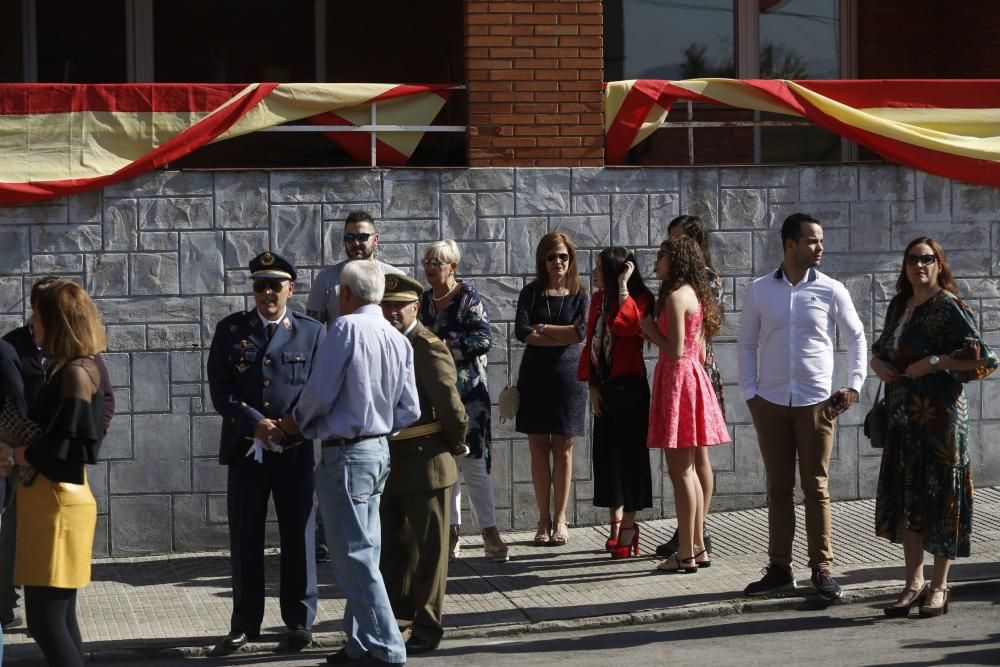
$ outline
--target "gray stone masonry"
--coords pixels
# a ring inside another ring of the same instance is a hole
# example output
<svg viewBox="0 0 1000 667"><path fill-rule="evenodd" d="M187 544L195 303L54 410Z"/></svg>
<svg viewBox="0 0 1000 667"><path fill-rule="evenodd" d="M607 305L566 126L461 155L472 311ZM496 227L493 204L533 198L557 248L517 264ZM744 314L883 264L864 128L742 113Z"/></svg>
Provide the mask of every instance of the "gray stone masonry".
<svg viewBox="0 0 1000 667"><path fill-rule="evenodd" d="M215 461L220 420L211 407L203 367L216 321L251 304L246 263L268 247L297 261L300 277L293 307L300 311L315 273L343 256L339 239L343 217L354 208L370 210L380 222L383 258L421 279L419 260L428 241L455 237L465 255L459 273L481 291L494 326L494 347L489 356L491 393L495 399L522 355L509 338L517 293L533 272L535 244L548 231L565 230L578 245L580 270L587 282L595 253L612 242L635 248L644 274L650 278L655 250L671 218L682 212L698 213L706 219L715 266L725 280L726 322L714 345L726 386L732 444L711 448L716 474L715 510L764 506L765 482L755 434L738 388L736 337L743 294L750 279L774 268L780 259L779 227L786 215L802 209L823 220L827 242L822 270L846 283L870 337L879 330L900 268L902 249L911 238L926 233L943 241L959 281L961 294L970 303L989 342L1000 345L1000 191L945 180L891 165L817 167L504 169L283 171L279 172L158 172L97 191L39 205L0 208L0 325L6 331L24 322L32 281L52 273L83 282L95 297L109 331L108 363L120 408L91 477L100 512L95 555L126 555L221 548L227 544L224 468ZM494 416L493 470L500 530L529 529L537 521L526 439ZM838 500L873 497L880 459L859 430L878 383L872 375L866 384L862 404L841 418L831 469L831 493ZM1000 449L984 445L1000 435L1000 383L992 378L969 385L972 455L977 485L1000 485ZM569 520L576 525L604 523L607 511L593 507L589 436L576 442ZM644 520L673 515L673 500L660 453L653 452L655 507L642 513ZM466 503L464 524L473 531L474 519Z"/></svg>

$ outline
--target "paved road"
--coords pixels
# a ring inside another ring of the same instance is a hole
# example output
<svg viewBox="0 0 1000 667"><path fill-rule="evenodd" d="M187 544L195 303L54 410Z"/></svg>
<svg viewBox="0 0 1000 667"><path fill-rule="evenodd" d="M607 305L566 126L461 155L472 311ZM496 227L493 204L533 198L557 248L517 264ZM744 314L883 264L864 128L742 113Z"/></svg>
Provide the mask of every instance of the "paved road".
<svg viewBox="0 0 1000 667"><path fill-rule="evenodd" d="M849 667L877 667L901 665L1000 665L1000 585L965 592L954 601L947 616L937 619L917 619L915 610L909 619L886 619L875 604L840 604L822 608L822 602L810 598L800 610L748 614L722 619L705 619L595 631L526 635L506 639L449 641L435 653L409 661L413 667L469 667L474 665L530 667L563 663L575 667L606 667L610 665L648 665L714 667L729 665L779 667L802 665L833 665ZM289 657L285 655L170 661L146 661L144 667L170 667L255 665L300 667L325 664L323 652Z"/></svg>

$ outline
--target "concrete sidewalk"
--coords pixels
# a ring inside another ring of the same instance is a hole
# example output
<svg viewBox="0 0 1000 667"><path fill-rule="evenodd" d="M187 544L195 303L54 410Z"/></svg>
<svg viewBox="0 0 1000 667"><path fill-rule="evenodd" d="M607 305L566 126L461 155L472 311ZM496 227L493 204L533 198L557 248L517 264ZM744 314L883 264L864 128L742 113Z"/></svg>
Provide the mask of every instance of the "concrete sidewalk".
<svg viewBox="0 0 1000 667"><path fill-rule="evenodd" d="M755 610L821 604L808 582L802 511L799 507L795 556L801 592L777 600L749 600L740 593L766 563L766 509L712 514L709 523L714 545L713 566L694 575L655 573L654 546L667 540L674 529L674 520L642 522L641 546L643 557L613 562L603 550L606 527L573 528L565 548L536 547L531 543L532 531L504 535L511 545L511 561L502 565L484 561L479 538L463 538L462 558L451 564L445 617L447 637L508 635L522 632L641 623L697 616L721 616ZM79 593L78 613L84 640L93 660L137 663L147 657L205 656L229 627L231 595L227 553L201 553L155 557L106 559L95 562L93 584ZM874 500L833 503L833 538L837 562L833 573L844 588L846 601L870 600L896 593L901 583L902 549L872 535ZM959 596L963 585L998 587L1000 576L1000 487L976 490L972 558L958 560L951 570ZM339 621L344 605L328 566L320 566L320 605L313 633L318 646L332 647L340 645ZM263 636L250 650L273 653L284 635L277 604L278 554L268 556L268 596ZM22 626L4 632L4 665L42 664L40 653Z"/></svg>

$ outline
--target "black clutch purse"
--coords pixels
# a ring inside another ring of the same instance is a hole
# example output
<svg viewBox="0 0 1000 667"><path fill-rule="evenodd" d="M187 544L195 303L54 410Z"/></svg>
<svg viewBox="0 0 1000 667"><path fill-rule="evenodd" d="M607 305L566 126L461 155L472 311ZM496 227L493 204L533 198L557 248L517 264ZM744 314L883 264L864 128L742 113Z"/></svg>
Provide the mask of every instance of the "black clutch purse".
<svg viewBox="0 0 1000 667"><path fill-rule="evenodd" d="M863 426L864 435L869 439L873 448L883 449L888 428L888 408L886 399L881 397L882 383L880 382L873 405L866 415Z"/></svg>

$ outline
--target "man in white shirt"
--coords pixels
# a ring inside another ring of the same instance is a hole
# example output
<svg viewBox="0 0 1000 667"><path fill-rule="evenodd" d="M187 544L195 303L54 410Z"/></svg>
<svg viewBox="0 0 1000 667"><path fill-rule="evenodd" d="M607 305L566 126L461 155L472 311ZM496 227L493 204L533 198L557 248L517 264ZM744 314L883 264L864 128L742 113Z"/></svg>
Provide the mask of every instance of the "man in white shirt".
<svg viewBox="0 0 1000 667"><path fill-rule="evenodd" d="M739 341L740 385L750 410L766 470L769 517L769 563L761 580L750 584L743 592L752 597L796 586L792 570L792 545L795 529L794 494L796 455L804 500L811 582L820 594L829 599L840 598L841 590L829 573L832 560L830 503L828 489L828 468L833 445L836 417L856 403L867 371L865 338L862 324L843 284L817 271L823 252L823 230L818 220L801 212L787 217L780 231L785 255L781 266L775 271L753 281L745 292ZM836 326L848 346L848 385L832 391Z"/></svg>
<svg viewBox="0 0 1000 667"><path fill-rule="evenodd" d="M306 311L308 315L324 323L329 327L341 313L339 303L340 277L344 267L351 261L360 260L370 260L380 268L383 274L403 274L401 270L389 264L380 261L375 258L380 238L372 216L364 211L352 211L345 220L343 236L343 243L346 259L322 271L315 277L307 300Z"/></svg>
<svg viewBox="0 0 1000 667"><path fill-rule="evenodd" d="M315 367L292 413L281 421L281 431L322 440L322 458L316 470L316 487L324 516L327 538L338 587L347 599L343 622L347 645L327 658L328 664L346 664L373 660L393 664L404 664L407 654L379 569L381 551L380 500L391 468L387 436L415 422L421 414L416 384L413 349L407 339L386 320L379 305L385 289L385 277L373 262L352 262L343 269L339 295L341 316L329 325L329 332L317 356Z"/></svg>

